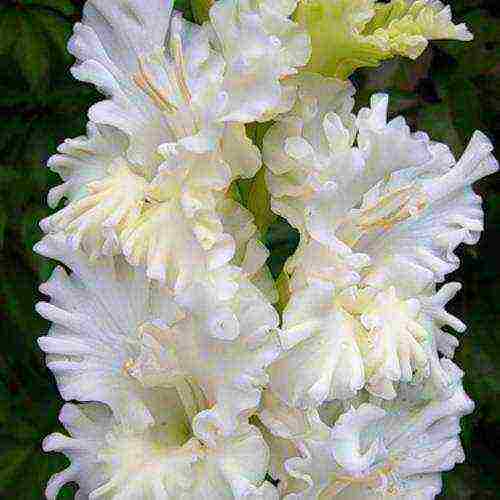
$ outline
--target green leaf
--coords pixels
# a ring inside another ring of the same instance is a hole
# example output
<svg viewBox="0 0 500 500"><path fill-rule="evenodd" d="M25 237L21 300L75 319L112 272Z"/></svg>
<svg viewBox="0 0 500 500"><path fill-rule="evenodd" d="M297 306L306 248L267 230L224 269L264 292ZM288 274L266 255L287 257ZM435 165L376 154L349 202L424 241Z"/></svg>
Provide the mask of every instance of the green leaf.
<svg viewBox="0 0 500 500"><path fill-rule="evenodd" d="M32 448L28 446L17 446L13 445L9 450L4 450L1 456L0 463L0 485L4 484L12 477L13 473L17 471L33 452Z"/></svg>
<svg viewBox="0 0 500 500"><path fill-rule="evenodd" d="M26 210L20 222L20 235L23 246L23 253L25 261L33 271L37 273L39 280L43 282L49 278L55 266L54 262L38 255L33 252L33 246L42 238L43 234L39 227L39 223L41 219L49 215L49 210L44 207L35 206Z"/></svg>
<svg viewBox="0 0 500 500"><path fill-rule="evenodd" d="M47 38L51 41L52 45L58 52L64 63L68 64L72 62L73 58L67 49L67 44L72 32L72 25L65 21L55 14L49 11L41 11L36 13L36 20L42 27Z"/></svg>
<svg viewBox="0 0 500 500"><path fill-rule="evenodd" d="M211 7L215 2L215 0L191 0L191 8L195 19L200 25L204 22L209 20L209 11Z"/></svg>
<svg viewBox="0 0 500 500"><path fill-rule="evenodd" d="M195 21L192 11L191 5L191 1L189 0L175 0L174 4L174 8L179 11L183 13L184 18L190 21Z"/></svg>
<svg viewBox="0 0 500 500"><path fill-rule="evenodd" d="M43 453L41 449L41 442L44 436L40 434L36 440L0 443L3 449L0 465L0 497L5 498L16 498L29 500L42 498L46 484L51 475L67 467L69 461L60 455ZM74 498L71 492L75 489L70 486L65 488L58 498Z"/></svg>
<svg viewBox="0 0 500 500"><path fill-rule="evenodd" d="M17 42L14 48L13 55L18 64L25 79L34 93L41 94L47 90L49 81L50 61L50 51L41 26L37 21L35 17L30 11L25 10L18 12L17 19Z"/></svg>
<svg viewBox="0 0 500 500"><path fill-rule="evenodd" d="M7 8L2 11L0 18L0 55L8 54L16 41L18 36L18 12L11 8Z"/></svg>
<svg viewBox="0 0 500 500"><path fill-rule="evenodd" d="M480 93L477 97L481 106L481 118L484 124L494 137L500 137L500 120L497 119L500 115L500 74L489 74L473 80Z"/></svg>
<svg viewBox="0 0 500 500"><path fill-rule="evenodd" d="M0 252L3 248L5 239L5 231L6 229L8 216L6 212L4 206L0 205ZM1 202L2 201L0 198L0 204Z"/></svg>
<svg viewBox="0 0 500 500"><path fill-rule="evenodd" d="M463 17L463 21L467 24L474 35L474 41L465 43L461 42L438 42L438 47L456 59L460 66L459 70L463 77L472 77L487 73L500 65L500 25L497 18L493 17L485 11L477 9Z"/></svg>
<svg viewBox="0 0 500 500"><path fill-rule="evenodd" d="M447 89L452 110L453 122L455 128L459 134L463 144L469 141L475 130L483 129L484 125L482 121L482 108L478 89L471 80L463 78L460 74L460 76L452 79L448 82Z"/></svg>
<svg viewBox="0 0 500 500"><path fill-rule="evenodd" d="M426 131L434 141L443 142L451 147L456 156L464 150L463 142L453 122L452 111L448 102L443 102L438 104L428 105L422 108L418 113L417 119L418 129Z"/></svg>
<svg viewBox="0 0 500 500"><path fill-rule="evenodd" d="M0 151L2 163L12 163L16 161L23 152L23 148L30 129L32 120L24 118L21 114L16 113L6 119L7 120L0 120Z"/></svg>
<svg viewBox="0 0 500 500"><path fill-rule="evenodd" d="M76 9L74 3L70 0L23 0L23 4L26 6L37 7L47 7L68 16L74 15L76 13Z"/></svg>
<svg viewBox="0 0 500 500"><path fill-rule="evenodd" d="M276 305L277 310L281 313L283 312L290 298L291 292L290 290L289 277L283 270L278 277L276 281L276 287L278 292L279 298L278 302Z"/></svg>
<svg viewBox="0 0 500 500"><path fill-rule="evenodd" d="M268 193L265 177L265 168L261 168L255 177L252 183L248 199L248 209L254 214L255 222L260 231L262 236L266 234L269 227L276 218L276 215L271 210L271 201L269 191Z"/></svg>
<svg viewBox="0 0 500 500"><path fill-rule="evenodd" d="M23 332L23 337L16 338L12 338L13 343L12 348L23 346L23 348L32 350L37 348L34 343L35 339L41 331L45 323L33 312L34 305L38 300L38 294L34 276L28 273L21 264L15 271L12 267L5 264L0 266L0 292L3 298L3 302L2 307L9 320L16 328L18 332Z"/></svg>
<svg viewBox="0 0 500 500"><path fill-rule="evenodd" d="M274 278L278 278L283 269L285 263L291 255L293 255L298 246L300 238L299 232L295 229L283 218L277 217L270 226L265 237L265 242L266 246L270 252L270 256L268 260L268 266Z"/></svg>

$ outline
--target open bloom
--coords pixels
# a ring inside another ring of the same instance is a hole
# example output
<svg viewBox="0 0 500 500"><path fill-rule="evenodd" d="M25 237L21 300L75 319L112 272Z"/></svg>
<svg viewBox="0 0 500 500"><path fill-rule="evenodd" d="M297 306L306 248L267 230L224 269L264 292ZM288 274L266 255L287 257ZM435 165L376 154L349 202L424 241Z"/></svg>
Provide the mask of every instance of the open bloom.
<svg viewBox="0 0 500 500"><path fill-rule="evenodd" d="M225 231L217 207L234 179L241 177L252 177L260 167L260 153L246 136L244 125L229 116L230 91L233 86L229 62L214 47L214 30L191 24L172 12L172 2L160 0L146 3L126 2L118 8L107 2L92 0L85 5L83 23L76 25L69 47L77 59L73 72L76 77L94 84L110 97L91 108L88 136L66 141L48 165L62 176L64 183L50 191L49 201L53 207L64 197L69 205L40 223L46 233L65 233L74 248L81 248L94 258L123 253L131 265L146 265L149 276L177 288L187 285L196 273L202 274L230 262L235 252L235 241ZM292 71L293 61L289 60L287 68L272 76L280 90L279 78ZM249 105L253 92L243 93L239 89L236 97ZM245 18L249 23L255 16Z"/></svg>
<svg viewBox="0 0 500 500"><path fill-rule="evenodd" d="M227 426L229 433L240 415L248 413L260 402L260 388L267 380L264 369L280 352L273 332L278 323L277 314L261 293L237 268L230 266L208 276L177 296L149 281L142 269L131 267L120 259L90 262L83 252L70 249L61 237L46 236L36 247L38 253L57 258L74 272L70 276L60 267L40 289L52 298L50 303L42 302L37 306L37 312L54 323L48 335L39 339L40 346L47 354L48 367L54 372L61 394L66 400L95 401L107 404L113 411L117 420L140 428L153 424L153 418L148 408L150 401L160 402L169 388L176 388L190 418L217 403L217 413Z"/></svg>
<svg viewBox="0 0 500 500"><path fill-rule="evenodd" d="M301 278L327 281L338 286L345 286L347 278L360 281L360 270L368 266L369 277L363 282L381 286L382 281L389 284L399 266L407 266L408 289L425 281L443 281L444 276L457 268L460 263L453 252L460 243L475 244L483 228L481 201L471 188L473 182L496 171L499 165L492 155L493 146L484 134L476 132L461 159L456 162L447 146L431 141L424 132L412 133L401 116L387 122L388 98L384 95L372 96L371 107L362 109L356 118L351 114L353 89L347 84L313 75L307 75L299 79L299 100L290 113L283 115L278 123L270 129L264 141L264 160L269 169L268 183L273 199L273 209L301 231L301 247L288 266L290 272L305 258ZM317 277L318 266L325 268L326 274ZM317 262L323 249L323 264Z"/></svg>
<svg viewBox="0 0 500 500"><path fill-rule="evenodd" d="M280 336L284 352L268 369L273 390L289 404L303 408L313 406L336 399L349 399L365 387L371 394L386 399L394 399L400 382L426 384L426 391L441 396L449 391L451 382L439 361L439 353L452 357L457 344L456 338L442 329L443 325L452 326L462 333L465 328L462 322L445 311L444 306L459 291L455 283L441 288L436 294L420 295L416 298L400 299L394 286L384 291L379 291L372 287L350 287L339 293L328 287L309 286L293 294L284 312L282 329Z"/></svg>
<svg viewBox="0 0 500 500"><path fill-rule="evenodd" d="M459 261L454 251L459 244L476 242L483 227L481 201L470 186L474 181L497 170L498 164L491 154L492 145L482 133L476 132L461 159L456 163L447 146L433 142L422 132L411 133L402 117L387 121L387 96L373 96L370 108L362 109L356 118L352 113L351 85L315 75L299 77L298 103L268 132L264 145L264 159L269 168L268 179L273 209L301 231L301 243L297 252L286 265L286 271L291 277L292 297L284 312L282 342L286 351L270 369L274 390L292 405L314 405L326 400L350 397L365 386L374 395L388 399L396 397L395 383L404 382L419 383L429 378L437 391L446 389L448 383L438 361L438 349L448 355L454 350L442 345L451 341L440 329L445 323L463 332L464 325L441 310L427 315L429 297L437 292L436 284L458 267ZM439 295L450 298L446 288Z"/></svg>
<svg viewBox="0 0 500 500"><path fill-rule="evenodd" d="M101 499L116 498L131 500L141 499L158 500L175 497L183 499L234 499L273 500L277 498L274 488L264 480L269 458L269 451L258 430L248 425L239 427L237 434L229 438L224 437L215 429L199 429L196 419L192 424L183 412L181 402L171 393L168 406L158 405L151 408L156 424L145 429L138 430L117 422L107 407L101 404L65 405L60 413L60 420L70 434L70 437L58 433L48 436L43 443L44 450L65 453L72 463L68 468L52 477L47 487L46 494L48 499L56 500L59 489L67 482L76 482L79 487L77 498Z"/></svg>
<svg viewBox="0 0 500 500"><path fill-rule="evenodd" d="M460 432L459 419L472 411L474 406L463 390L460 380L462 373L451 362L447 361L443 365L453 382L453 392L445 399L426 400L411 386L406 387L397 399L389 403L373 399L368 403L361 398L353 406L342 409L342 405L333 404L333 408L321 407L302 414L297 410L287 410L276 400L267 398L267 405L261 417L277 439L270 441L273 453L282 458L281 476L285 483L284 498L288 500L327 498L352 499L384 498L388 496L400 499L433 499L441 490L440 472L449 470L465 458L458 436ZM284 448L283 442L290 443L288 448ZM294 446L296 456L291 458Z"/></svg>

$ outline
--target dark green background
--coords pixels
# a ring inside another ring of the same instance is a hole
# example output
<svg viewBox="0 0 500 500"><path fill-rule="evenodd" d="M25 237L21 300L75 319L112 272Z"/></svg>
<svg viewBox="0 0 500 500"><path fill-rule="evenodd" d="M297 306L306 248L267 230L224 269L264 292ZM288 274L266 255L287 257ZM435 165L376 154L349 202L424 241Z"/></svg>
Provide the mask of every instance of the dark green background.
<svg viewBox="0 0 500 500"><path fill-rule="evenodd" d="M71 79L68 69L73 60L64 49L72 24L80 18L83 0L34 0L0 1L0 325L0 498L42 499L45 480L66 463L62 456L41 454L40 443L45 435L57 429L57 414L62 404L35 340L48 325L34 313L33 307L39 296L36 286L49 277L54 264L32 254L32 246L42 235L36 223L50 212L45 203L47 190L58 182L58 177L42 166L64 138L83 134L88 106L100 98L95 91ZM428 131L433 138L449 143L458 155L476 128L483 130L496 142L500 131L500 33L498 1L463 0L450 2L457 19L466 21L477 37L473 43L444 42L434 43L417 62L395 60L374 71L356 73L354 80L359 89L358 104L366 104L369 94L386 89L391 94L391 112L405 115L413 126ZM476 189L485 199L487 230L477 247L462 249L463 267L452 278L463 283L465 289L451 305L452 312L466 321L470 328L462 339L456 361L466 370L466 388L477 404L476 413L464 420L463 438L468 460L445 477L446 485L442 499L490 499L499 497L500 479L495 478L500 454L500 347L497 340L497 323L500 318L500 237L500 178L495 176L482 181ZM275 273L292 250L297 237L282 220L272 224L266 240L272 251L271 264ZM68 486L59 498L72 498L74 490ZM189 0L176 3L189 16Z"/></svg>

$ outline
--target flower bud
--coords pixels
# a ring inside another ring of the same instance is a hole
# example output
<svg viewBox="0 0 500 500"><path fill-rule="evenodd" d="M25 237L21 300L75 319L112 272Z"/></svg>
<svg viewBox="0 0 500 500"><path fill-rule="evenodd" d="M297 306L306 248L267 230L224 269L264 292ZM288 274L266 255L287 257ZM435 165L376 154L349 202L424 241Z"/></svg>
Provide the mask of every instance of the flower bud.
<svg viewBox="0 0 500 500"><path fill-rule="evenodd" d="M389 3L382 3L375 0L299 0L295 16L297 23L308 30L312 43L312 56L306 70L344 79L348 77L359 67L377 67L382 60L401 55L415 59L424 51L430 39L453 39L465 41L473 39L465 24L453 25L450 8L438 2L427 0L393 0Z"/></svg>

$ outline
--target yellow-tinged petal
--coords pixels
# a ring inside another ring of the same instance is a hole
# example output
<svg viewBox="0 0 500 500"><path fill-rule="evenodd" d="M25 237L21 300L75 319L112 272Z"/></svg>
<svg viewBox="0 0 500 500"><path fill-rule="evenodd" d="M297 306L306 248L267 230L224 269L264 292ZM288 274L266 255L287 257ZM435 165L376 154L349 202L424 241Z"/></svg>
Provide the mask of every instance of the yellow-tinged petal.
<svg viewBox="0 0 500 500"><path fill-rule="evenodd" d="M399 55L415 58L419 56L427 46L428 40L441 39L471 40L472 36L464 24L453 25L450 8L435 0L394 0L387 4L378 3L374 0L300 0L295 15L297 22L309 32L312 42L312 55L307 69L326 75L345 79L359 67L375 67L383 60Z"/></svg>
<svg viewBox="0 0 500 500"><path fill-rule="evenodd" d="M142 177L135 174L124 159L118 158L109 166L112 171L110 176L85 184L86 194L71 202L65 208L40 222L41 228L47 233L65 233L73 249L82 248L93 258L120 253L120 236L123 231L139 219L146 201L147 183Z"/></svg>

